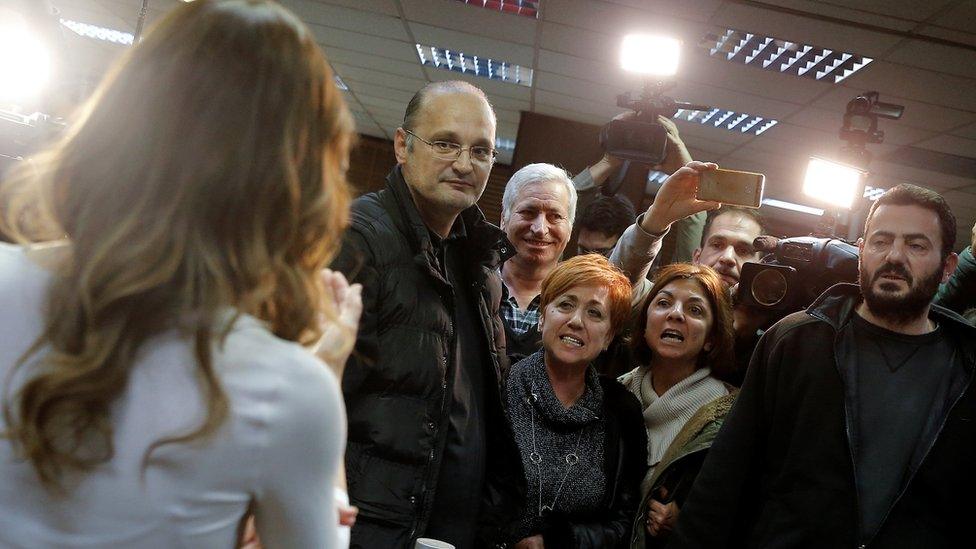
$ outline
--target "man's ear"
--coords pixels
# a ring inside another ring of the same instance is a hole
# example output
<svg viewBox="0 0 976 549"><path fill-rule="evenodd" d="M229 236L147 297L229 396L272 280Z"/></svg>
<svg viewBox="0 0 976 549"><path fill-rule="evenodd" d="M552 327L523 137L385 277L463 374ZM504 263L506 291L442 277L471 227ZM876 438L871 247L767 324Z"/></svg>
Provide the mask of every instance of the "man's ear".
<svg viewBox="0 0 976 549"><path fill-rule="evenodd" d="M694 264L698 264L699 262L699 258L702 251L702 248L699 247L694 250L692 257L692 263Z"/></svg>
<svg viewBox="0 0 976 549"><path fill-rule="evenodd" d="M959 259L958 254L951 252L947 257L943 266L943 274L941 282L946 283L955 271L958 265Z"/></svg>
<svg viewBox="0 0 976 549"><path fill-rule="evenodd" d="M408 136L403 128L401 127L396 129L394 137L394 146L395 156L398 164L402 164L406 162L407 157L409 153L408 149L407 140Z"/></svg>

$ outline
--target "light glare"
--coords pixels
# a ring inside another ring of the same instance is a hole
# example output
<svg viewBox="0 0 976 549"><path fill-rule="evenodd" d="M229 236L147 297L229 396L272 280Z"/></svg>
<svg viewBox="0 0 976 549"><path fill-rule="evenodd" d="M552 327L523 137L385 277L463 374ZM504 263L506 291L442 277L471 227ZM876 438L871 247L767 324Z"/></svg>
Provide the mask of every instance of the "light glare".
<svg viewBox="0 0 976 549"><path fill-rule="evenodd" d="M673 76L677 71L680 53L680 41L670 38L638 34L632 34L624 37L621 52L621 62L622 68L628 71L659 76Z"/></svg>
<svg viewBox="0 0 976 549"><path fill-rule="evenodd" d="M846 209L850 209L856 197L859 189L863 171L851 166L811 156L804 180L803 192L807 195L829 204Z"/></svg>
<svg viewBox="0 0 976 549"><path fill-rule="evenodd" d="M0 100L17 101L28 99L41 92L50 78L51 58L44 44L30 32L23 20L9 19L0 22Z"/></svg>

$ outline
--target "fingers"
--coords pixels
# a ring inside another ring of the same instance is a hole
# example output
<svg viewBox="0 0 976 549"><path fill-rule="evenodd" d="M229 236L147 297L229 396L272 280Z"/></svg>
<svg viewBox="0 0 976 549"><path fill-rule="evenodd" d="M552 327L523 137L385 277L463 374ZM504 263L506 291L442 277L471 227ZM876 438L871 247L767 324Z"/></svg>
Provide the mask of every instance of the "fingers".
<svg viewBox="0 0 976 549"><path fill-rule="evenodd" d="M345 506L341 505L338 507L339 517L339 524L342 526L354 526L359 509L354 506Z"/></svg>

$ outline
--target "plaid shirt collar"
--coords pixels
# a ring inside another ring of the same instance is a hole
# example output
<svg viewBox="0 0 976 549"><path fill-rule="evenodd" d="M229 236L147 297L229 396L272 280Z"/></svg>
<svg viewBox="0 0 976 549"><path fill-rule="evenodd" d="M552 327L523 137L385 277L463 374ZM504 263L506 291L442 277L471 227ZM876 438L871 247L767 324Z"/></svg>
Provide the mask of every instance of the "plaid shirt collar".
<svg viewBox="0 0 976 549"><path fill-rule="evenodd" d="M540 311L541 295L537 295L528 305L524 310L520 309L514 296L510 295L507 285L503 281L502 288L502 296L500 312L505 323L516 333L521 335L538 326Z"/></svg>

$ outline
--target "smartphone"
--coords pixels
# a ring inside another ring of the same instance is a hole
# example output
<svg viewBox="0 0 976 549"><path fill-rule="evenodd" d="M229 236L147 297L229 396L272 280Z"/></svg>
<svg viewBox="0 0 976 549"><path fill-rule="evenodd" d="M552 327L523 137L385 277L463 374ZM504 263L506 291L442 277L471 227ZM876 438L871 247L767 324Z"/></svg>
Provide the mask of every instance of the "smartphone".
<svg viewBox="0 0 976 549"><path fill-rule="evenodd" d="M697 199L720 202L726 204L757 208L761 206L764 191L765 175L760 173L756 173L732 170L718 169L701 172L697 195Z"/></svg>

